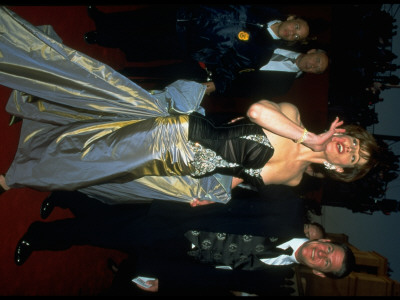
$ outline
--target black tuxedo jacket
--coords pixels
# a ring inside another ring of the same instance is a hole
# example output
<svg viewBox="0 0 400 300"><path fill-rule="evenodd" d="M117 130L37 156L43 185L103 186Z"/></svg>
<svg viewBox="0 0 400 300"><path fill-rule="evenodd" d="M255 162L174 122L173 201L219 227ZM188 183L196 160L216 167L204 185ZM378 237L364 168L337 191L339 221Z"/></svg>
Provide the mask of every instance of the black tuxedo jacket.
<svg viewBox="0 0 400 300"><path fill-rule="evenodd" d="M134 272L138 275L157 277L161 282L160 292L173 293L179 290L197 290L220 291L237 290L260 294L265 293L277 293L277 291L265 289L267 280L275 287L279 287L286 274L290 274L290 267L267 267L261 271L221 270L192 261L185 253L189 248L190 244L184 236L185 231L194 229L207 231L257 235L265 236L271 240L271 244L280 244L294 237L303 237L304 211L302 199L297 197L289 187L281 186L267 186L259 197L251 197L251 192L242 190L240 195L234 196L228 204L213 204L192 208L188 204L163 201L154 201L150 204L118 205L107 205L77 192L56 192L51 195L61 206L70 208L77 218L58 220L51 222L34 222L26 233L34 237L33 247L37 250L59 250L66 249L73 245L90 245L121 250L130 253L136 253L139 262ZM51 242L47 237L52 236Z"/></svg>
<svg viewBox="0 0 400 300"><path fill-rule="evenodd" d="M146 255L132 255L122 262L119 267L119 271L116 275L109 291L110 295L129 296L140 294L153 295L153 293L146 292L144 293L131 283L132 278L139 276L153 277L159 279L159 291L156 295L193 296L232 296L232 291L236 291L245 292L262 296L287 296L294 292L293 286L294 266L267 266L262 270L247 271L239 270L230 270L216 269L212 267L187 260L183 257L174 259L170 257L156 256L149 255L158 253L151 252Z"/></svg>
<svg viewBox="0 0 400 300"><path fill-rule="evenodd" d="M159 278L159 289L162 294L173 294L178 291L184 294L194 293L211 294L225 293L233 290L242 291L259 295L282 295L289 291L283 287L285 279L290 278L293 273L292 266L267 266L262 270L256 270L250 271L217 269L213 266L205 265L195 261L168 243L158 243L150 248L143 248L137 254L135 275L141 274ZM227 232L239 234L245 234L260 235L268 237L273 247L295 237L304 237L303 227L304 221L304 210L302 200L295 196L289 187L271 186L266 188L260 193L264 193L262 198L235 198L221 209L214 207L200 207L198 220L191 215L193 219L182 227L182 231L191 228L221 232ZM189 249L182 243L179 249ZM167 212L173 215L177 210ZM178 245L180 241L175 241L173 245ZM242 191L242 197L247 193ZM214 208L216 212L211 212ZM165 202L159 204L164 205Z"/></svg>

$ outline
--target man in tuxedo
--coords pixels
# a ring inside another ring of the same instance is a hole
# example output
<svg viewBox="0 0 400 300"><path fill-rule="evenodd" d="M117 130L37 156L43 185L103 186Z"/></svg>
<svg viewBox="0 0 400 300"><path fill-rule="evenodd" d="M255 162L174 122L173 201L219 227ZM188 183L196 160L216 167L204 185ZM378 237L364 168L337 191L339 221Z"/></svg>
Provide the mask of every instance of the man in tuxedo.
<svg viewBox="0 0 400 300"><path fill-rule="evenodd" d="M296 196L290 188L285 186L266 186L260 197L245 197L236 194L228 204L213 204L192 208L188 204L154 200L150 203L109 206L78 192L54 192L43 202L41 210L42 217L47 217L54 206L69 208L77 218L43 222L34 222L18 243L15 254L15 262L21 266L35 250L63 250L75 245L91 245L134 253L138 263L136 269L131 271L138 276L156 277L159 283L159 292L166 294L180 292L206 291L210 293L235 290L258 294L279 294L285 278L293 276L293 271L289 266L294 263L304 264L312 268L317 275L339 277L347 275L354 260L351 251L344 246L335 244L326 239L310 241L304 237L304 208L302 199ZM293 254L275 253L288 246L293 248ZM267 282L270 288L265 290Z"/></svg>
<svg viewBox="0 0 400 300"><path fill-rule="evenodd" d="M276 9L258 5L193 5L185 6L163 5L140 8L136 10L111 13L106 14L93 7L89 7L89 15L94 21L96 25L96 30L85 34L84 39L91 44L97 43L102 46L120 48L126 55L127 60L134 61L147 61L179 59L185 62L180 72L185 72L193 80L201 82L199 78L192 78L196 76L210 78L216 94L223 94L231 85L232 81L241 69L253 68L257 69L266 64L269 60L274 50L282 44L291 45L297 42L306 40L309 35L310 30L308 22L293 15L285 16ZM125 70L121 70L122 74L132 76L142 76ZM200 69L199 62L205 69Z"/></svg>
<svg viewBox="0 0 400 300"><path fill-rule="evenodd" d="M277 48L268 63L258 69L250 68L241 69L237 77L233 80L231 85L227 88L223 94L219 93L218 95L226 97L245 98L259 100L283 95L288 92L296 80L306 73L315 74L321 74L325 72L329 65L329 58L326 52L322 49L311 49L304 53L297 52L285 49ZM157 88L161 89L163 87L177 79L184 79L197 81L201 82L209 80L206 84L208 85L207 93L212 94L215 90L215 84L211 81L213 77L208 77L205 71L200 68L197 64L191 64L187 62L178 63L151 67L133 67L125 68L122 72L128 76L135 76L154 77L153 82L158 83Z"/></svg>
<svg viewBox="0 0 400 300"><path fill-rule="evenodd" d="M329 65L329 58L325 50L319 49L311 49L305 53L301 53L279 48L275 50L269 62L264 66L257 70L253 69L240 70L240 74L233 82L231 88L227 91L226 96L246 98L257 100L264 99L269 99L272 97L281 96L287 93L297 79L306 73L315 74L321 74L325 72Z"/></svg>

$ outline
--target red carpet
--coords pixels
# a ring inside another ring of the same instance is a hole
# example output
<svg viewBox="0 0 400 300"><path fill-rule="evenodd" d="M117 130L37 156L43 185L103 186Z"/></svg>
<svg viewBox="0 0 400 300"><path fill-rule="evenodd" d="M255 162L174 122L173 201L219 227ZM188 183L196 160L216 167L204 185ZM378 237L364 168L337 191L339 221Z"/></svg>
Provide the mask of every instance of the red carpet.
<svg viewBox="0 0 400 300"><path fill-rule="evenodd" d="M112 279L112 274L106 265L107 258L111 257L118 262L123 259L126 255L119 252L86 246L77 246L65 251L58 252L48 251L35 252L23 266L15 266L14 261L14 251L17 243L32 222L40 219L39 211L41 203L48 193L35 191L25 188L10 191L0 196L0 255L1 259L0 272L0 296L14 296L18 295L27 296L63 296L96 295L109 285ZM51 24L66 45L78 50L103 62L118 70L127 64L123 54L118 49L110 49L86 44L83 39L83 33L94 29L94 24L87 14L85 6L8 6L14 11L34 25ZM324 128L326 120L327 98L327 75L319 75L317 80L315 76L306 76L298 81L288 95L282 99L298 105L304 117L304 121L307 128L312 128L318 126ZM8 127L9 116L4 109L11 90L7 88L0 86L2 109L0 109L0 140L2 146L0 150L0 172L6 172L14 156L18 143L20 123ZM228 99L217 104L210 98L204 100L204 106L211 111L233 111L248 107L247 101L231 103ZM73 216L69 211L56 208L47 221ZM97 7L106 12L124 9L133 9L138 5L121 7L105 6Z"/></svg>
<svg viewBox="0 0 400 300"><path fill-rule="evenodd" d="M0 251L1 262L0 271L0 295L4 296L27 295L25 296L45 295L96 295L110 284L112 279L112 272L106 267L107 258L111 257L118 262L126 255L119 252L86 246L77 246L65 251L58 252L48 251L35 252L23 266L15 266L14 261L14 251L17 243L32 222L40 219L39 211L41 203L48 193L35 191L30 189L15 189L0 196L0 242L1 246ZM87 15L85 6L24 7L20 6L10 6L11 9L36 26L50 23L66 45L85 53L106 63L117 69L126 63L124 57L117 49L108 49L97 46L87 45L82 38L84 33L94 28L94 23ZM0 110L0 138L2 146L0 151L0 172L5 172L13 159L17 146L19 135L20 123L8 127L9 117L4 108L11 90L0 85L0 92L3 109ZM69 211L56 208L47 221L73 216ZM103 10L111 9L107 7Z"/></svg>

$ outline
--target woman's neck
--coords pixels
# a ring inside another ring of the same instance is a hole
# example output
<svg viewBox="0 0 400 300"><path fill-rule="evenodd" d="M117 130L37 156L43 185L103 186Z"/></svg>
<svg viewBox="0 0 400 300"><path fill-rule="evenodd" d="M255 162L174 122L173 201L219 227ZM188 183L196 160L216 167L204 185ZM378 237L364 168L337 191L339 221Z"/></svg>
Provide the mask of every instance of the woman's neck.
<svg viewBox="0 0 400 300"><path fill-rule="evenodd" d="M327 160L325 154L326 153L322 151L320 152L315 152L309 148L303 145L299 145L300 147L298 155L298 159L301 160L305 161L311 164L312 163L322 164Z"/></svg>

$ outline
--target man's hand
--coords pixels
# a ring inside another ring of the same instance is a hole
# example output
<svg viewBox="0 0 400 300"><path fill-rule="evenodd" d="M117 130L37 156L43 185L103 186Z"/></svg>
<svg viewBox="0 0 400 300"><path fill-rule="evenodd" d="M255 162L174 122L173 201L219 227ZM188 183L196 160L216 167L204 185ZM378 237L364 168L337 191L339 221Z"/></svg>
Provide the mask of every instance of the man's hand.
<svg viewBox="0 0 400 300"><path fill-rule="evenodd" d="M207 87L205 92L208 96L209 95L216 90L215 86L213 82L204 82L206 83L202 83Z"/></svg>
<svg viewBox="0 0 400 300"><path fill-rule="evenodd" d="M146 281L146 283L152 285L151 287L147 288L140 285L136 283L137 287L145 291L150 292L158 292L158 286L159 282L158 279L154 279L156 280L150 280Z"/></svg>

